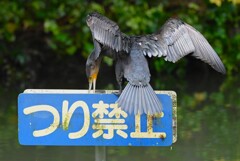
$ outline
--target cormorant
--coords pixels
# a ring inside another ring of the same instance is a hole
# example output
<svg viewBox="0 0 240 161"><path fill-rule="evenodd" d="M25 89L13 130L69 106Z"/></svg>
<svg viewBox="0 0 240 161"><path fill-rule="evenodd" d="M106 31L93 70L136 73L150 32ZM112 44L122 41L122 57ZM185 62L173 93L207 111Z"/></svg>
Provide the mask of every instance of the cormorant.
<svg viewBox="0 0 240 161"><path fill-rule="evenodd" d="M89 90L91 90L93 83L93 90L95 90L96 81L101 61L103 56L108 56L114 59L116 63L115 68L116 78L120 88L120 95L117 101L119 107L130 113L139 114L145 113L148 114L153 114L162 112L162 105L155 93L150 84L150 73L146 57L162 57L163 59L174 63L183 57L189 54L209 64L212 68L221 73L225 74L226 70L222 62L212 47L200 32L188 24L178 19L171 18L165 22L158 32L152 34L140 36L129 36L121 32L117 24L106 17L96 12L88 14L86 22L91 31L94 44L94 49L87 59L86 67L86 71L89 82ZM128 83L122 92L123 78L127 79Z"/></svg>

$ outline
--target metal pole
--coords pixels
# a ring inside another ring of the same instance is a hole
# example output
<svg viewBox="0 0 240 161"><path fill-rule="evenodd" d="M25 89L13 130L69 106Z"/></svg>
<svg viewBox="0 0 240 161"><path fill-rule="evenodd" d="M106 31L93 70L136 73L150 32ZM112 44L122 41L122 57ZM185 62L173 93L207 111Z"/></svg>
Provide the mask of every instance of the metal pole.
<svg viewBox="0 0 240 161"><path fill-rule="evenodd" d="M106 161L106 146L95 146L95 161ZM95 91L95 86L93 92L93 93L97 93Z"/></svg>
<svg viewBox="0 0 240 161"><path fill-rule="evenodd" d="M95 161L106 161L106 146L95 146Z"/></svg>

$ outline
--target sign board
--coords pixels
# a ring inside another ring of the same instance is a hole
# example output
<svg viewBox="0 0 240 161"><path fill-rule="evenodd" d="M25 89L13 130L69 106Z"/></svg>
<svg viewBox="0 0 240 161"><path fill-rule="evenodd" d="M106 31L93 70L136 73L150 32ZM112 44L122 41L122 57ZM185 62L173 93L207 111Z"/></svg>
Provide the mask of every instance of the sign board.
<svg viewBox="0 0 240 161"><path fill-rule="evenodd" d="M115 102L118 97L110 92L113 91L102 91L102 93L92 94L87 94L87 90L26 90L25 92L20 94L18 98L18 127L19 141L21 145L38 145L91 146L169 146L176 141L176 96L175 92L169 91L156 91L157 95L163 105L163 113L152 116L144 114L140 115L129 114L119 108Z"/></svg>

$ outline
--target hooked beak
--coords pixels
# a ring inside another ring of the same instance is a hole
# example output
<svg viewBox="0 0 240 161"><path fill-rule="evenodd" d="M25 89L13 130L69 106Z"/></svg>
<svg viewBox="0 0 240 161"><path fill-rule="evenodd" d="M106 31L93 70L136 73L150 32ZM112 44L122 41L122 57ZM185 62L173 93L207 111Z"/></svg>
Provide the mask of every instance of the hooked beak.
<svg viewBox="0 0 240 161"><path fill-rule="evenodd" d="M93 86L93 93L95 93L96 89L96 84L97 74L99 73L97 73L93 74L93 75L89 77L89 88L88 93L90 93L92 89Z"/></svg>
<svg viewBox="0 0 240 161"><path fill-rule="evenodd" d="M96 78L92 78L94 79L89 79L89 88L88 93L90 93L92 89L93 86L93 93L95 93L96 87Z"/></svg>

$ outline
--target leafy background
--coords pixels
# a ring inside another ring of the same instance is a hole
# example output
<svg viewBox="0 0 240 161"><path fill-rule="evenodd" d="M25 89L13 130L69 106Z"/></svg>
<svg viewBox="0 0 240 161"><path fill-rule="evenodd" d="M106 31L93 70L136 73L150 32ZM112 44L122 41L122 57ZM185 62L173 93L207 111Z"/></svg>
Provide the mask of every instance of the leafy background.
<svg viewBox="0 0 240 161"><path fill-rule="evenodd" d="M208 40L222 60L227 70L227 75L222 75L211 69L208 65L190 57L186 57L175 64L166 62L162 59L150 59L149 64L152 76L151 85L157 90L175 90L178 95L178 141L170 148L140 147L108 147L108 160L144 160L148 159L155 160L186 160L240 161L240 82L239 72L240 62L240 25L239 0L230 1L212 0L170 1L164 0L160 1L134 0L127 1L121 0L116 1L106 0L91 1L75 0L0 0L0 21L0 99L0 160L94 160L94 147L24 147L18 144L17 131L17 95L27 88L85 89L88 85L85 73L85 62L88 55L93 50L93 45L90 31L86 25L85 20L87 14L93 11L98 11L118 23L122 31L130 35L151 33L157 31L166 20L171 17L177 17L190 24L200 31ZM117 89L114 72L114 63L110 58L105 58L98 78L97 87L101 89ZM113 77L105 77L106 73Z"/></svg>

